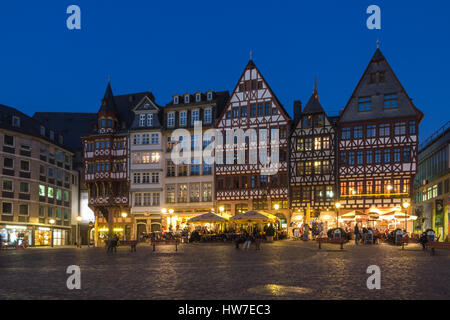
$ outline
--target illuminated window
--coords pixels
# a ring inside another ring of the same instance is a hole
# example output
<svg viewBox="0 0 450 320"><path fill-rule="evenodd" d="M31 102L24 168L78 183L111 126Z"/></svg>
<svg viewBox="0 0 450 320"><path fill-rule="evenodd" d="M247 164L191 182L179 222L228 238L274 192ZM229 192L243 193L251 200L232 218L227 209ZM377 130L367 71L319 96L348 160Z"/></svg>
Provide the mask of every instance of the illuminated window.
<svg viewBox="0 0 450 320"><path fill-rule="evenodd" d="M322 148L322 138L320 137L315 137L314 140L314 149L317 150L321 150Z"/></svg>
<svg viewBox="0 0 450 320"><path fill-rule="evenodd" d="M373 192L373 181L366 181L366 194L372 194Z"/></svg>
<svg viewBox="0 0 450 320"><path fill-rule="evenodd" d="M158 152L152 152L151 157L151 162L154 163L159 163L160 161L160 153Z"/></svg>
<svg viewBox="0 0 450 320"><path fill-rule="evenodd" d="M48 197L53 199L54 195L54 189L52 187L48 187Z"/></svg>
<svg viewBox="0 0 450 320"><path fill-rule="evenodd" d="M340 185L340 193L341 195L345 195L349 194L347 192L347 183L345 182L341 182Z"/></svg>
<svg viewBox="0 0 450 320"><path fill-rule="evenodd" d="M324 150L328 150L330 147L330 137L328 136L324 136L326 137L323 137L322 143L322 147Z"/></svg>

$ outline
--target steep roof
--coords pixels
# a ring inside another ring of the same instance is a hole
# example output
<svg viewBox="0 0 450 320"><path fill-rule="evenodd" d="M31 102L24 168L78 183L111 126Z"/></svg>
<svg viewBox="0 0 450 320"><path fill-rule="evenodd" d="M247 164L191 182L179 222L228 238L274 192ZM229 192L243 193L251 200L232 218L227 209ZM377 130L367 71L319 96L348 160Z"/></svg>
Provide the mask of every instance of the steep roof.
<svg viewBox="0 0 450 320"><path fill-rule="evenodd" d="M277 104L281 110L281 112L286 119L286 120L291 121L291 117L285 109L283 105L279 100L262 74L254 62L252 57L248 62L235 86L235 87L228 99L224 107L219 115L216 120L216 126L224 116L228 107L231 103L233 96L237 91L238 87L246 72L248 70L256 69L256 71L260 76L263 82L265 83L270 94Z"/></svg>
<svg viewBox="0 0 450 320"><path fill-rule="evenodd" d="M412 100L408 95L406 91L398 79L393 70L379 48L377 48L361 78L358 83L341 115L339 122L342 123L377 120L393 118L397 118L414 117L421 121L424 115L420 110L416 108ZM393 109L384 109L384 96L397 94L398 107ZM358 98L371 97L371 110L360 112L358 110ZM376 82L371 82L371 75L376 75ZM380 73L384 73L384 82L380 81Z"/></svg>
<svg viewBox="0 0 450 320"><path fill-rule="evenodd" d="M118 114L116 105L110 82L108 82L104 97L102 100L102 103L100 108L98 112L100 113L104 112L107 113L111 113Z"/></svg>
<svg viewBox="0 0 450 320"><path fill-rule="evenodd" d="M316 92L314 93L313 93L305 107L303 111L302 110L302 114L308 114L325 113L319 101L319 98L317 92Z"/></svg>

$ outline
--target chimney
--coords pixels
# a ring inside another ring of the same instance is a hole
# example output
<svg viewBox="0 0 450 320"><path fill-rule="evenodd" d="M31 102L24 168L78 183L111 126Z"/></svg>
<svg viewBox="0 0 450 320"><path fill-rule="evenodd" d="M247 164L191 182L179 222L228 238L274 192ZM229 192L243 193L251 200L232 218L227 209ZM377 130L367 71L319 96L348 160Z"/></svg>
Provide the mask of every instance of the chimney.
<svg viewBox="0 0 450 320"><path fill-rule="evenodd" d="M302 104L300 100L296 100L295 99L293 108L294 110L294 121L298 121L300 119L302 111Z"/></svg>

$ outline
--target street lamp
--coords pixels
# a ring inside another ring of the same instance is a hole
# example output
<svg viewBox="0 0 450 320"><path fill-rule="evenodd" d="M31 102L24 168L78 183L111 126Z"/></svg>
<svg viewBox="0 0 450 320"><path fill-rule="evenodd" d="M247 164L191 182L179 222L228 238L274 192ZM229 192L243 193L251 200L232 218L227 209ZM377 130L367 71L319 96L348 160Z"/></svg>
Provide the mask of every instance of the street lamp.
<svg viewBox="0 0 450 320"><path fill-rule="evenodd" d="M275 210L278 211L280 207L279 204L275 204L274 207Z"/></svg>
<svg viewBox="0 0 450 320"><path fill-rule="evenodd" d="M225 210L225 207L223 206L221 206L220 205L219 210L222 215Z"/></svg>
<svg viewBox="0 0 450 320"><path fill-rule="evenodd" d="M121 215L123 219L123 239L125 242L125 219L127 218L128 214L125 212L124 211Z"/></svg>
<svg viewBox="0 0 450 320"><path fill-rule="evenodd" d="M341 204L340 202L336 202L335 205L336 209L337 223L337 228L339 228L339 209L341 208Z"/></svg>
<svg viewBox="0 0 450 320"><path fill-rule="evenodd" d="M56 221L54 219L50 219L49 222L51 225L51 247L55 246L54 245L54 230L53 225L54 225Z"/></svg>
<svg viewBox="0 0 450 320"><path fill-rule="evenodd" d="M403 206L405 210L405 230L407 233L407 211L410 206L410 203L409 202L405 202L404 201Z"/></svg>
<svg viewBox="0 0 450 320"><path fill-rule="evenodd" d="M77 216L76 218L77 222L77 247L81 248L81 233L80 235L81 231L80 224L81 224L82 218L81 216Z"/></svg>
<svg viewBox="0 0 450 320"><path fill-rule="evenodd" d="M162 214L167 214L167 209L166 208L162 208L161 211Z"/></svg>

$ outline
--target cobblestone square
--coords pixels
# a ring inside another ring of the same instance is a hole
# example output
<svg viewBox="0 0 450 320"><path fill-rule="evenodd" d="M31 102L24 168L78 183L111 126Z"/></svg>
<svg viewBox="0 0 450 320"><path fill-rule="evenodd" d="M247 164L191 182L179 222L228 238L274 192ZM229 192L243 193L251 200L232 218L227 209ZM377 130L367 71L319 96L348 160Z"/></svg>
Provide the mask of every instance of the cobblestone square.
<svg viewBox="0 0 450 320"><path fill-rule="evenodd" d="M336 245L326 245L319 251L316 243L312 241L307 243L287 240L263 245L261 251L236 249L230 244L182 244L176 253L174 246L160 246L154 253L148 244L139 245L136 253L131 253L128 248L121 248L114 254L109 254L102 248L50 248L0 252L0 299L168 299L172 300L199 299L400 299L448 299L450 295L450 253L441 250L433 257L427 252L423 252L418 245L409 245L406 250L385 244L370 246L347 244L342 252ZM81 269L81 290L68 290L66 286L68 275L65 271L69 265L78 265ZM367 290L366 282L369 275L365 272L370 264L381 267L381 290Z"/></svg>

